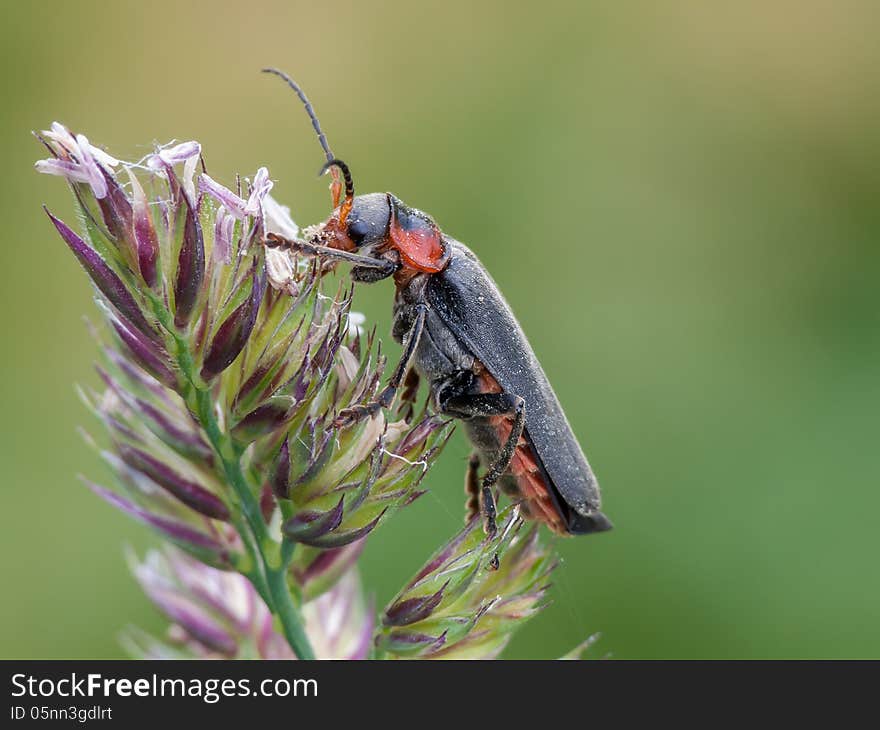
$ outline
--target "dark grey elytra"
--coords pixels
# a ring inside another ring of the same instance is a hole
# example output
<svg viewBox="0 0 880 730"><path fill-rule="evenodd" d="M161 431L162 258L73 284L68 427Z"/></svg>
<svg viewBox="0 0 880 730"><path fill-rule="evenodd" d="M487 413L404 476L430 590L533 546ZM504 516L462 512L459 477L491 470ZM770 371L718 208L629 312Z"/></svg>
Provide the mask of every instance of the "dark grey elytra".
<svg viewBox="0 0 880 730"><path fill-rule="evenodd" d="M611 523L599 510L601 503L599 485L556 396L522 329L496 284L474 254L463 244L450 239L453 254L447 269L431 278L427 287L428 303L440 322L484 364L506 392L520 396L525 401L525 436L533 446L557 499L571 534L584 534L611 529Z"/></svg>
<svg viewBox="0 0 880 730"><path fill-rule="evenodd" d="M462 420L479 459L472 458L467 481L472 506L478 501L489 534L495 531L494 487L498 482L507 492L540 501L542 509L532 515L564 534L584 534L609 530L613 525L601 511L599 485L555 394L522 329L493 279L467 246L441 232L430 216L407 206L388 192L356 196L348 165L334 158L306 96L290 77L274 69L264 69L285 79L304 103L328 160L322 172L335 165L344 175L346 197L308 240L292 240L269 233L266 244L352 264L352 279L365 284L393 277L396 285L393 337L403 345L404 352L388 383L373 402L340 412L336 425L343 426L389 407L405 381L404 397L415 395L417 375L427 380L436 411ZM510 468L515 457L537 470L533 479L514 476ZM476 476L479 462L487 467L482 479ZM508 434L498 427L501 419L510 427ZM527 485L535 494L522 493Z"/></svg>

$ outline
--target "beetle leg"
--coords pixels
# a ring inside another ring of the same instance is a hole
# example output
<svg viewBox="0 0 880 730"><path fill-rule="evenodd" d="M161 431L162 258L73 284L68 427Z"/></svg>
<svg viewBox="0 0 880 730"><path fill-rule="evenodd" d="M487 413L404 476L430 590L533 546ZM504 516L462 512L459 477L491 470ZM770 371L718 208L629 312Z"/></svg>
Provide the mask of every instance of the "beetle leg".
<svg viewBox="0 0 880 730"><path fill-rule="evenodd" d="M388 267L378 268L362 266L354 266L351 270L351 276L352 280L358 283L373 283L385 279L394 274L399 266L390 261Z"/></svg>
<svg viewBox="0 0 880 730"><path fill-rule="evenodd" d="M514 421L509 435L493 464L491 464L481 481L482 510L484 517L484 530L490 537L496 533L496 507L491 488L508 469L524 429L525 421L525 402L522 397L505 393L484 393L480 394L451 396L441 404L443 413L457 418L490 417L494 416L513 415Z"/></svg>
<svg viewBox="0 0 880 730"><path fill-rule="evenodd" d="M390 408L393 402L394 397L404 378L413 358L423 331L428 307L422 304L417 306L417 313L405 341L404 352L388 384L379 394L376 400L366 404L353 406L342 410L334 421L334 425L338 427L344 427L352 424L366 417L375 416L380 410Z"/></svg>
<svg viewBox="0 0 880 730"><path fill-rule="evenodd" d="M480 459L478 453L474 452L469 458L468 465L465 477L466 511L465 522L468 523L480 513L479 497L480 493L480 482L478 474Z"/></svg>
<svg viewBox="0 0 880 730"><path fill-rule="evenodd" d="M298 239L289 239L274 233L268 233L265 240L265 245L271 248L280 248L300 252L310 256L328 259L345 261L360 267L377 270L377 274L381 271L383 275L376 279L389 277L397 271L399 264L393 261L365 256Z"/></svg>
<svg viewBox="0 0 880 730"><path fill-rule="evenodd" d="M417 396L420 380L418 372L412 367L410 367L403 382L403 386L400 399L402 404L398 413L405 421L410 422L413 416L414 410L414 404Z"/></svg>

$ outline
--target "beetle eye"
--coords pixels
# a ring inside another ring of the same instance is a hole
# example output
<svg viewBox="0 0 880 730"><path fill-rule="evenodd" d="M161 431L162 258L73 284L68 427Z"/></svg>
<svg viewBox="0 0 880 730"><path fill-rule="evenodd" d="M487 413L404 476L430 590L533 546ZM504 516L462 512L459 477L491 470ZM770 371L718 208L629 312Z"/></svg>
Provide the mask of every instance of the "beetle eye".
<svg viewBox="0 0 880 730"><path fill-rule="evenodd" d="M349 237L355 245L359 247L363 242L368 233L368 226L362 219L356 218L350 218L347 231Z"/></svg>
<svg viewBox="0 0 880 730"><path fill-rule="evenodd" d="M357 197L350 213L345 223L345 231L354 247L358 248L375 243L387 235L389 212L386 194L370 194Z"/></svg>

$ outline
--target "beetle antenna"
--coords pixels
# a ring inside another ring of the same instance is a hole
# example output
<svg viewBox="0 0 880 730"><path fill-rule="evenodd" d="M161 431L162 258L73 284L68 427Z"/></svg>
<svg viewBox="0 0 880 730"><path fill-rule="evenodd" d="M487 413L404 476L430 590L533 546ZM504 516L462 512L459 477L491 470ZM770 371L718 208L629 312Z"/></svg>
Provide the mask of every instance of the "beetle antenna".
<svg viewBox="0 0 880 730"><path fill-rule="evenodd" d="M335 159L313 107L307 96L298 84L286 73L274 67L263 68L262 72L274 74L284 80L297 95L303 104L318 138L327 160L324 170L331 166L348 171L347 166L332 165ZM338 172L334 168L333 173L333 181L330 186L333 206L338 207L341 194ZM347 173L346 182L346 201L343 205L345 215L342 219L343 223L351 207L351 201L353 197L353 185L351 181L350 173ZM349 197L349 189L352 193Z"/></svg>
<svg viewBox="0 0 880 730"><path fill-rule="evenodd" d="M352 208L354 196L354 186L352 176L348 166L344 161L334 158L328 161L320 170L319 175L324 175L330 168L338 168L342 173L345 185L345 198L340 208L339 218L340 223L344 224Z"/></svg>
<svg viewBox="0 0 880 730"><path fill-rule="evenodd" d="M262 68L262 72L274 74L284 80L288 85L297 95L303 104L307 113L311 120L314 129L318 137L319 142L325 154L328 164L334 160L334 156L330 149L327 139L321 128L318 118L308 98L298 84L288 75L284 72L276 68L270 67Z"/></svg>

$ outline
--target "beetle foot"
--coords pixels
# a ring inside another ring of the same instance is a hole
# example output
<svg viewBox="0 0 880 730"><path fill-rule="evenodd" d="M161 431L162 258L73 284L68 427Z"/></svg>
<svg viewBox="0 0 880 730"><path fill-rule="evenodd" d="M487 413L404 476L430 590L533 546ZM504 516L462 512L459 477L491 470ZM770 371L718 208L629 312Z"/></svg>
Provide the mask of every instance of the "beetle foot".
<svg viewBox="0 0 880 730"><path fill-rule="evenodd" d="M465 479L465 486L464 491L466 496L465 509L465 524L467 524L481 513L480 504L480 483L478 473L480 461L479 455L476 452L471 454L468 463Z"/></svg>
<svg viewBox="0 0 880 730"><path fill-rule="evenodd" d="M365 418L371 418L376 416L380 411L391 407L396 389L395 385L390 385L381 391L375 401L361 405L357 405L341 410L332 424L338 428L343 428L351 425Z"/></svg>
<svg viewBox="0 0 880 730"><path fill-rule="evenodd" d="M382 409L382 403L374 402L364 405L358 405L343 409L337 415L333 422L333 426L337 428L346 428L357 423L362 420L375 417Z"/></svg>
<svg viewBox="0 0 880 730"><path fill-rule="evenodd" d="M300 247L295 239L289 239L272 232L268 232L264 239L264 245L270 248L281 248L291 250L298 250Z"/></svg>
<svg viewBox="0 0 880 730"><path fill-rule="evenodd" d="M481 491L482 497L482 510L484 522L483 525L485 533L489 539L493 539L497 535L496 514L496 507L495 500L490 487L484 484Z"/></svg>
<svg viewBox="0 0 880 730"><path fill-rule="evenodd" d="M397 412L398 418L403 418L408 424L412 420L415 410L415 403L418 393L420 379L416 370L411 367L408 371L403 383L403 388L400 399L401 404Z"/></svg>

